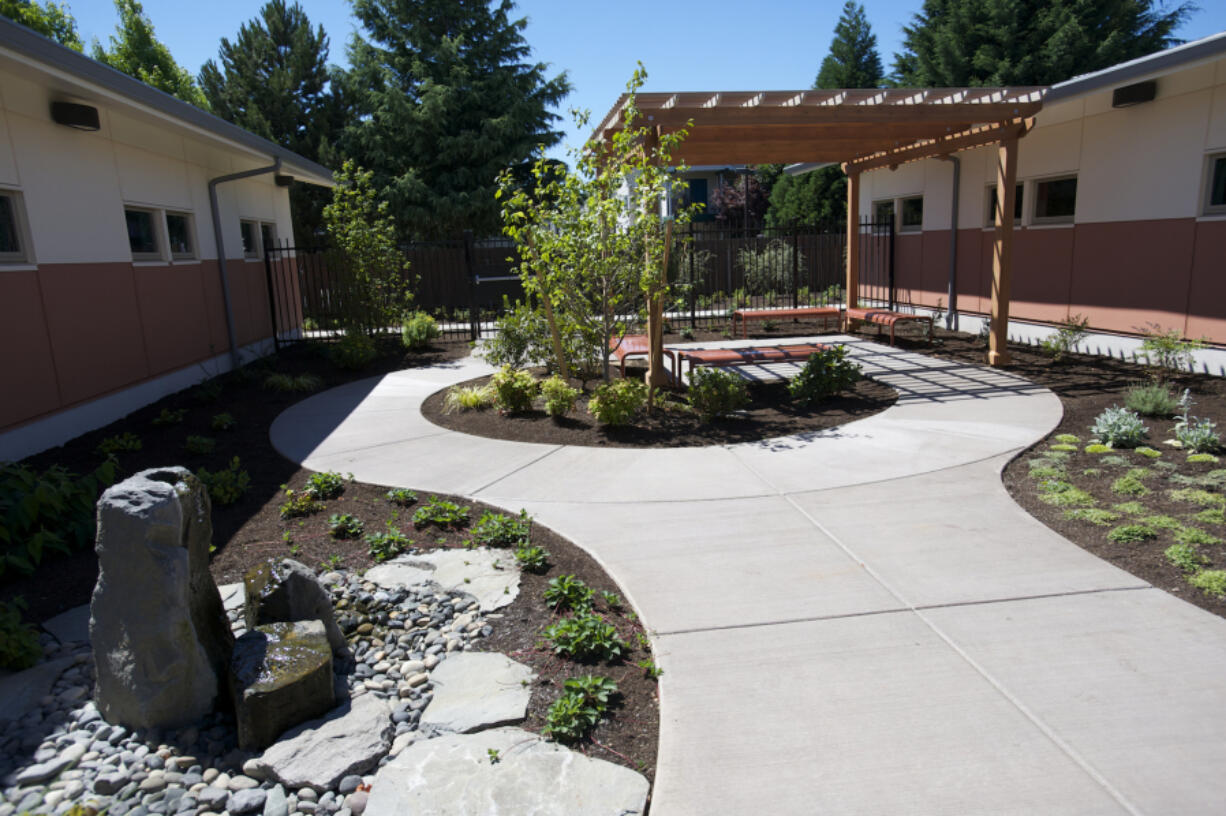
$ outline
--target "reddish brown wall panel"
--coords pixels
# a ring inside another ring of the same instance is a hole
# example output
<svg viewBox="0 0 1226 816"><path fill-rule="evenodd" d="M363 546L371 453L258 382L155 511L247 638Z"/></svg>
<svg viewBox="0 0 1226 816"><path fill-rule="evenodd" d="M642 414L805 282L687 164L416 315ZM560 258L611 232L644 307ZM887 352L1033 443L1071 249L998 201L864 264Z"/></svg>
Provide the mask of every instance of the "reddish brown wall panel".
<svg viewBox="0 0 1226 816"><path fill-rule="evenodd" d="M960 311L987 312L990 307L990 294L983 271L982 254L982 229L961 229L958 233L958 264L957 273L958 307Z"/></svg>
<svg viewBox="0 0 1226 816"><path fill-rule="evenodd" d="M163 267L138 267L134 269L137 293L150 367L150 375L155 376L172 371L209 356L209 329L202 298L201 269L198 264Z"/></svg>
<svg viewBox="0 0 1226 816"><path fill-rule="evenodd" d="M1074 228L1028 229L1014 231L1013 256L1010 317L1048 322L1058 322L1067 319L1069 277L1074 274L1073 255L1077 237ZM992 274L992 251L995 233L987 233L983 238L988 250L987 276L990 285Z"/></svg>
<svg viewBox="0 0 1226 816"><path fill-rule="evenodd" d="M0 271L0 370L4 375L3 397L0 401L0 427L10 425L32 416L54 410L59 404L54 362L43 313L37 271Z"/></svg>
<svg viewBox="0 0 1226 816"><path fill-rule="evenodd" d="M1216 343L1226 344L1226 221L1206 221L1195 224L1194 252L1192 262L1186 335L1195 338L1205 337Z"/></svg>

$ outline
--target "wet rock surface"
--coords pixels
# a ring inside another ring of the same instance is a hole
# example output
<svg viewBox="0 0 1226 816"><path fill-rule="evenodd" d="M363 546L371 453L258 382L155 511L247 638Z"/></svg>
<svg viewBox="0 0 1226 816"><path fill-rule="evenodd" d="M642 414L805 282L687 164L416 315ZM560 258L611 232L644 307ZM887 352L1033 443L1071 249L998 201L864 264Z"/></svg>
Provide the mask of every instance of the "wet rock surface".
<svg viewBox="0 0 1226 816"><path fill-rule="evenodd" d="M259 625L242 635L236 642L229 674L230 693L235 707L239 748L251 750L261 749L271 744L285 731L330 710L335 703L332 652L323 623L317 620Z"/></svg>

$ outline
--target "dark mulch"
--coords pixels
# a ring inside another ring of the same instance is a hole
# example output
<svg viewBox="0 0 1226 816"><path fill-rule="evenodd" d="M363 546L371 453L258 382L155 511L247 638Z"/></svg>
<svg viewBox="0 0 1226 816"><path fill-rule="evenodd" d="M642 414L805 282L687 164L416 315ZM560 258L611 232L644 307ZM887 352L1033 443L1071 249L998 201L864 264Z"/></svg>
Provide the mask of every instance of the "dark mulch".
<svg viewBox="0 0 1226 816"><path fill-rule="evenodd" d="M1169 515L1184 523L1202 528L1217 538L1226 539L1226 527L1190 519L1203 507L1171 499L1165 491L1185 487L1172 474L1195 477L1226 466L1226 455L1216 464L1187 463L1185 454L1162 443L1173 436L1173 418L1143 418L1149 429L1148 444L1163 453L1156 461L1130 451L1113 452L1129 461L1127 465L1103 465L1103 455L1083 453L1091 437L1090 427L1104 408L1125 403L1127 392L1136 385L1152 383L1152 372L1143 366L1119 359L1073 354L1058 363L1031 345L1009 344L1013 363L1005 369L1049 388L1060 397L1064 410L1063 420L1050 435L1016 457L1004 470L1003 481L1015 501L1046 525L1088 551L1149 582L1218 615L1226 617L1226 599L1214 598L1189 585L1180 569L1169 563L1162 553L1175 541L1172 532L1159 530L1157 539L1134 544L1115 544L1105 537L1113 527L1137 521L1126 515L1107 527L1065 518L1065 509L1039 501L1038 479L1030 478L1028 461L1050 449L1058 434L1073 434L1081 441L1065 462L1072 484L1091 493L1101 509L1132 500L1140 501L1151 515ZM1217 422L1219 432L1226 436L1226 379L1179 372L1168 376L1170 390L1177 395L1189 388L1194 403L1191 414ZM986 351L978 338L938 330L936 346L903 341L898 344L916 351L971 363L986 364ZM1141 498L1111 493L1111 483L1132 468L1148 467L1152 474L1143 481L1153 492ZM1199 546L1211 569L1226 569L1226 544Z"/></svg>

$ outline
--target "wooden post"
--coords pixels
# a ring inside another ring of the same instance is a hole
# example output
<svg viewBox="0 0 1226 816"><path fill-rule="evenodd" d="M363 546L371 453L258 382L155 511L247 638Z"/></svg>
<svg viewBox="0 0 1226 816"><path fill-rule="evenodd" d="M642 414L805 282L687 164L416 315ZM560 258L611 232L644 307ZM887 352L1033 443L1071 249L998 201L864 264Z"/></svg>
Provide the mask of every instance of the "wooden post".
<svg viewBox="0 0 1226 816"><path fill-rule="evenodd" d="M1012 246L1014 214L1014 191L1016 180L1018 137L1016 131L1000 141L998 149L995 204L995 231L993 249L993 269L991 311L991 331L989 341L988 364L994 367L1008 365L1011 361L1007 347L1011 275Z"/></svg>
<svg viewBox="0 0 1226 816"><path fill-rule="evenodd" d="M845 301L847 309L858 308L860 252L859 202L860 196L859 171L853 170L844 165L844 170L847 175L847 191L846 292Z"/></svg>

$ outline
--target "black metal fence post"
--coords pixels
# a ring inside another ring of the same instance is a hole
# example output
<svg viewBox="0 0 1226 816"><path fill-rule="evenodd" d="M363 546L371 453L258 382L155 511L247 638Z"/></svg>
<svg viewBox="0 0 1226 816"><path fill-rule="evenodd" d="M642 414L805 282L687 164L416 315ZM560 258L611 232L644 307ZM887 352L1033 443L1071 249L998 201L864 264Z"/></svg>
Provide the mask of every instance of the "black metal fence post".
<svg viewBox="0 0 1226 816"><path fill-rule="evenodd" d="M799 284L799 233L798 228L792 228L792 308L798 308L799 302L798 294Z"/></svg>
<svg viewBox="0 0 1226 816"><path fill-rule="evenodd" d="M480 330L479 311L477 289L479 282L474 263L473 232L469 230L464 230L463 239L465 267L469 280L469 288L470 296L469 301L470 341L479 340Z"/></svg>
<svg viewBox="0 0 1226 816"><path fill-rule="evenodd" d="M689 294L690 328L696 328L696 293L697 283L695 275L695 269L697 245L693 223L692 222L687 226L689 238L688 246L689 264Z"/></svg>
<svg viewBox="0 0 1226 816"><path fill-rule="evenodd" d="M894 311L896 304L894 248L895 235L894 224L892 220L888 224L887 237L889 302L889 310Z"/></svg>
<svg viewBox="0 0 1226 816"><path fill-rule="evenodd" d="M277 296L272 274L271 253L279 249L275 247L264 247L264 262L266 277L266 282L269 301L271 332L274 344L274 351L279 352L280 346L277 315Z"/></svg>

